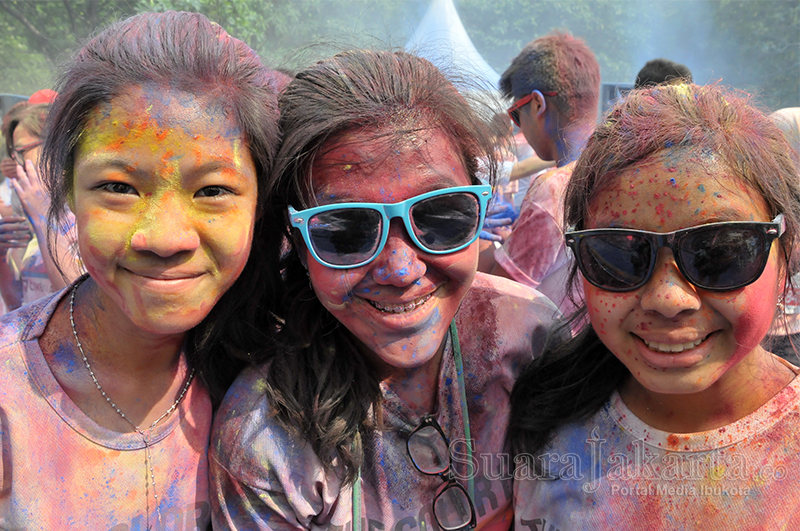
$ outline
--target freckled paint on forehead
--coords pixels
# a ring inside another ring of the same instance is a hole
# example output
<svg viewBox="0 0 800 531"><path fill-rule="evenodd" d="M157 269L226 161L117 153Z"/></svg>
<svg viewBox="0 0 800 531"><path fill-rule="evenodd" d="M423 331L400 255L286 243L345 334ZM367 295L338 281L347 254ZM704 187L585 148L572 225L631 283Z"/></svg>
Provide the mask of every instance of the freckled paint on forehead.
<svg viewBox="0 0 800 531"><path fill-rule="evenodd" d="M207 104L206 98L200 98L188 93L177 91L147 90L133 86L130 90L108 102L99 105L90 112L84 129L79 140L79 147L89 152L101 146L111 150L132 143L148 145L155 151L171 131L183 133L187 138L197 139L208 126L216 129L216 135L224 139L235 139L241 137L241 129L232 121L227 119L222 109Z"/></svg>

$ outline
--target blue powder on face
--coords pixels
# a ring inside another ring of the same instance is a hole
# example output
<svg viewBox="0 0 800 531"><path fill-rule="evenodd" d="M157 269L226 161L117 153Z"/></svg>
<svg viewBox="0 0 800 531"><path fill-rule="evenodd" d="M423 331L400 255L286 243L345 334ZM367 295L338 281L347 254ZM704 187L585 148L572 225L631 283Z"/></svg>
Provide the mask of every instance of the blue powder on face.
<svg viewBox="0 0 800 531"><path fill-rule="evenodd" d="M673 142L668 140L668 141L665 142L665 148L669 148L673 147L674 143Z"/></svg>
<svg viewBox="0 0 800 531"><path fill-rule="evenodd" d="M701 184L700 186L699 184L697 189L702 192L705 192L705 189L703 185Z"/></svg>
<svg viewBox="0 0 800 531"><path fill-rule="evenodd" d="M674 187L678 186L677 185L675 178L670 178L669 181L670 185Z"/></svg>

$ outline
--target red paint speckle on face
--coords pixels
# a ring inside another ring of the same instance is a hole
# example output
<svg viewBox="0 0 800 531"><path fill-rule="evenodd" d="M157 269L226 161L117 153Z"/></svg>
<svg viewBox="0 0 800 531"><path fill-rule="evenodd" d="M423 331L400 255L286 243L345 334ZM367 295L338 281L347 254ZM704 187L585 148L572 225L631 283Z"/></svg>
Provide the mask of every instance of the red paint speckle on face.
<svg viewBox="0 0 800 531"><path fill-rule="evenodd" d="M478 242L456 253L438 255L425 253L413 244L402 222L397 219L391 221L387 244L375 261L362 267L350 269L332 269L317 262L311 254L307 254L309 278L320 301L363 346L362 350L385 378L404 374L404 370L438 362L435 356L439 352L452 319L473 281L477 266ZM470 184L470 180L451 141L441 130L421 128L410 142L415 142L389 157L375 156L387 150L386 131L392 139L395 131L367 130L345 134L326 143L312 167L314 193L319 203L348 202L392 203L402 201L434 190ZM392 306L401 306L424 298L425 302L409 313L393 314L377 310L373 303Z"/></svg>
<svg viewBox="0 0 800 531"><path fill-rule="evenodd" d="M256 170L243 136L231 118L209 113L207 102L182 92L167 90L153 92L133 87L88 115L87 125L75 152L74 205L79 245L85 266L100 287L103 307L117 319L120 327L133 325L140 334L160 337L181 334L198 325L243 270L249 254L253 234L257 196ZM202 141L193 140L188 128L208 132ZM122 192L103 186L111 182L125 185ZM190 154L195 152L205 153L199 161ZM232 169L222 173L218 168Z"/></svg>
<svg viewBox="0 0 800 531"><path fill-rule="evenodd" d="M690 394L702 392L718 382L729 381L750 385L749 376L735 369L741 360L755 352L771 324L779 291L783 285L780 273L777 244L772 246L769 264L762 275L754 284L732 292L717 293L699 290L683 278L670 251L665 249L659 251L653 276L645 286L635 291L620 293L604 291L584 282L584 290L590 319L596 330L602 330L602 341L628 368L643 394L658 399L654 394ZM587 229L620 226L656 232L669 232L713 222L754 220L769 221L773 217L762 198L750 190L728 169L717 164L696 163L686 160L670 163L677 182L688 183L675 194L662 194L664 184L655 177L664 169L662 160L654 158L621 173L593 199L586 222ZM697 342L703 340L698 347L688 348L680 369L671 368L667 360L680 359L670 353L660 353L649 348L645 342L671 345ZM646 197L661 196L659 201L639 203L626 194L635 175L639 193ZM717 193L714 205L697 212L697 204ZM666 366L657 368L647 362L648 356L662 356ZM620 213L619 217L608 216L609 211ZM692 179L683 179L691 169Z"/></svg>

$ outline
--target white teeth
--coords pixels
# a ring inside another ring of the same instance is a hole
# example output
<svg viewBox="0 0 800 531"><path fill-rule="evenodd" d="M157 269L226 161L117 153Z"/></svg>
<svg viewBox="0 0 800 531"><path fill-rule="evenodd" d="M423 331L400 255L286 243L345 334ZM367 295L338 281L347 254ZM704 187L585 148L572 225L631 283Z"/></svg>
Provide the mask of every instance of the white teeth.
<svg viewBox="0 0 800 531"><path fill-rule="evenodd" d="M399 304L383 303L376 301L369 300L368 302L374 307L379 310L387 313L398 314L410 312L427 301L433 294L429 294L425 296L405 304Z"/></svg>
<svg viewBox="0 0 800 531"><path fill-rule="evenodd" d="M679 353L694 348L704 341L705 337L695 341L679 344L670 344L651 342L643 340L646 345L652 350L671 353Z"/></svg>

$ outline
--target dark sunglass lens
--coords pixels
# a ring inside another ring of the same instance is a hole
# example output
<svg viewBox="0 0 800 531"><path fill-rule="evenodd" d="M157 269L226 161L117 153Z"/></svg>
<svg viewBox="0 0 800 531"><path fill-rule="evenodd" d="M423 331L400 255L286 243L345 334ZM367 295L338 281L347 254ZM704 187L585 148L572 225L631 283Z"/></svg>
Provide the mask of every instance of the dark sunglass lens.
<svg viewBox="0 0 800 531"><path fill-rule="evenodd" d="M757 279L765 265L769 254L765 250L765 237L757 228L713 227L706 230L700 229L691 232L682 240L680 248L682 266L689 281L701 287L724 290L748 284Z"/></svg>
<svg viewBox="0 0 800 531"><path fill-rule="evenodd" d="M447 444L441 433L432 426L425 426L413 432L408 441L408 450L413 463L420 472L432 475L442 474L446 472L449 467L450 458Z"/></svg>
<svg viewBox="0 0 800 531"><path fill-rule="evenodd" d="M329 264L342 266L358 264L371 258L375 253L380 242L382 230L382 217L379 212L371 209L352 208L346 209L325 211L311 217L308 221L308 231L310 240L314 250L321 259Z"/></svg>
<svg viewBox="0 0 800 531"><path fill-rule="evenodd" d="M464 489L456 483L450 483L440 493L434 501L434 514L441 528L445 531L459 529L471 523L472 519L472 511L468 495Z"/></svg>
<svg viewBox="0 0 800 531"><path fill-rule="evenodd" d="M613 290L630 288L639 284L644 280L649 270L651 259L651 247L649 243L644 237L625 233L588 236L581 238L578 250L581 268L583 273L589 281L598 286Z"/></svg>
<svg viewBox="0 0 800 531"><path fill-rule="evenodd" d="M515 125L519 127L519 111L520 110L516 109L514 110L509 112L509 114L511 118Z"/></svg>
<svg viewBox="0 0 800 531"><path fill-rule="evenodd" d="M423 200L413 205L410 210L410 217L415 235L424 247L432 251L446 251L455 249L469 242L479 232L480 212L480 204L478 199L474 194L463 192L456 192Z"/></svg>

